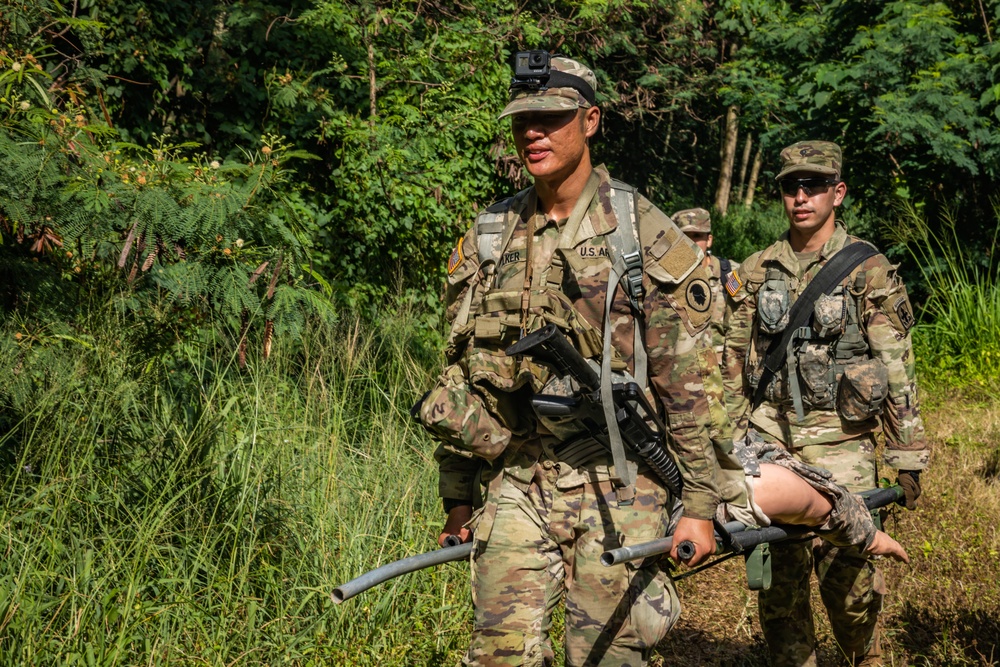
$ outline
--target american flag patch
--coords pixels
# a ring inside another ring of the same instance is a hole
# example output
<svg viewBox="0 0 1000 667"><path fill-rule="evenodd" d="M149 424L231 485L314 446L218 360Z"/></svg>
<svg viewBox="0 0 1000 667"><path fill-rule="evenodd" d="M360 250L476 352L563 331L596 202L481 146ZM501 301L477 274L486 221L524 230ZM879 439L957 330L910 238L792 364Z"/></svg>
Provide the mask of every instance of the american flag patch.
<svg viewBox="0 0 1000 667"><path fill-rule="evenodd" d="M448 275L451 275L465 259L462 250L463 239L460 238L456 246L449 257L447 269Z"/></svg>
<svg viewBox="0 0 1000 667"><path fill-rule="evenodd" d="M730 297L735 297L742 287L744 285L735 271L731 271L726 277L725 287Z"/></svg>

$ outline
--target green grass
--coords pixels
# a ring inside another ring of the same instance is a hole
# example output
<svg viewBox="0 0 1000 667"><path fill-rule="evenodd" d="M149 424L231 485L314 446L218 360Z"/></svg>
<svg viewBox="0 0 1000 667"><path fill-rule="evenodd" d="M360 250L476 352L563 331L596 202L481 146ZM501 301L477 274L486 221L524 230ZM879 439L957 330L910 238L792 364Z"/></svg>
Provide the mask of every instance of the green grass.
<svg viewBox="0 0 1000 667"><path fill-rule="evenodd" d="M408 416L408 407L431 380L417 359L421 347L403 313L377 327L312 332L300 345L281 347L267 361L257 358L241 373L231 358L206 355L203 345L183 345L170 363L147 359L126 345L115 321L88 332L88 345L25 334L17 341L8 326L0 350L0 371L10 380L0 392L0 451L3 463L0 500L0 664L302 664L400 665L452 663L467 640L468 600L465 569L459 564L407 576L337 607L330 600L331 588L377 565L434 547L433 539L441 523L431 445Z"/></svg>
<svg viewBox="0 0 1000 667"><path fill-rule="evenodd" d="M921 372L936 383L954 386L975 385L995 389L1000 377L1000 264L972 250L954 219L944 215L939 228L932 228L917 209L902 205L897 223L889 228L895 240L904 245L914 265L918 267L927 296L920 310L920 322L914 332ZM995 235L990 247L995 248L997 239ZM995 216L1000 224L1000 209Z"/></svg>

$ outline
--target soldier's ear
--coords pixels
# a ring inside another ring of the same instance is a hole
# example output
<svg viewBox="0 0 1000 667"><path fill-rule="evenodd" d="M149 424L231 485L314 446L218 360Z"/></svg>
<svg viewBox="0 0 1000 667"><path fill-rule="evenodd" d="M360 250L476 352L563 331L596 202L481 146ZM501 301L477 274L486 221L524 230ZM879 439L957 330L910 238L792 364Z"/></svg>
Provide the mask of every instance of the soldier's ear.
<svg viewBox="0 0 1000 667"><path fill-rule="evenodd" d="M601 112L599 107L595 106L592 106L584 110L584 131L585 135L588 139L594 136L597 132L599 128L601 119Z"/></svg>
<svg viewBox="0 0 1000 667"><path fill-rule="evenodd" d="M835 186L835 195L834 206L840 206L846 196L848 189L848 187L844 181L839 181Z"/></svg>

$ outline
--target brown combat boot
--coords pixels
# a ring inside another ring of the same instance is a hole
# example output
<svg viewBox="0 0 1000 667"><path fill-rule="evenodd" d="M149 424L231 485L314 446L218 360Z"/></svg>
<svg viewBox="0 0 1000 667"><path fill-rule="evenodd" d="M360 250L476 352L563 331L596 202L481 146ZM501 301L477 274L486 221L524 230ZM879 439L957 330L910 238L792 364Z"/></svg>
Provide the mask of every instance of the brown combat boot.
<svg viewBox="0 0 1000 667"><path fill-rule="evenodd" d="M880 642L880 630L877 626L873 635L872 643L865 655L855 659L854 663L855 667L884 667Z"/></svg>

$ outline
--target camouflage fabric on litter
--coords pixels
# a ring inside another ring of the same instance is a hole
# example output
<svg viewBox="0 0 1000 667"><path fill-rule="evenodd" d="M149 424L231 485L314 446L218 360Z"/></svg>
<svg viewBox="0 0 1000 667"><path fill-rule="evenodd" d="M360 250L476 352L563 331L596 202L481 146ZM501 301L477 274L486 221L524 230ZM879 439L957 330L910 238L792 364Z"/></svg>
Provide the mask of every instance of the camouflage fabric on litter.
<svg viewBox="0 0 1000 667"><path fill-rule="evenodd" d="M751 431L751 435L746 439L745 450L761 463L769 463L789 469L830 500L833 507L827 522L814 529L825 541L837 546L855 546L863 549L869 546L877 531L872 517L863 500L833 480L833 472L798 460L787 450L777 443L767 442Z"/></svg>

